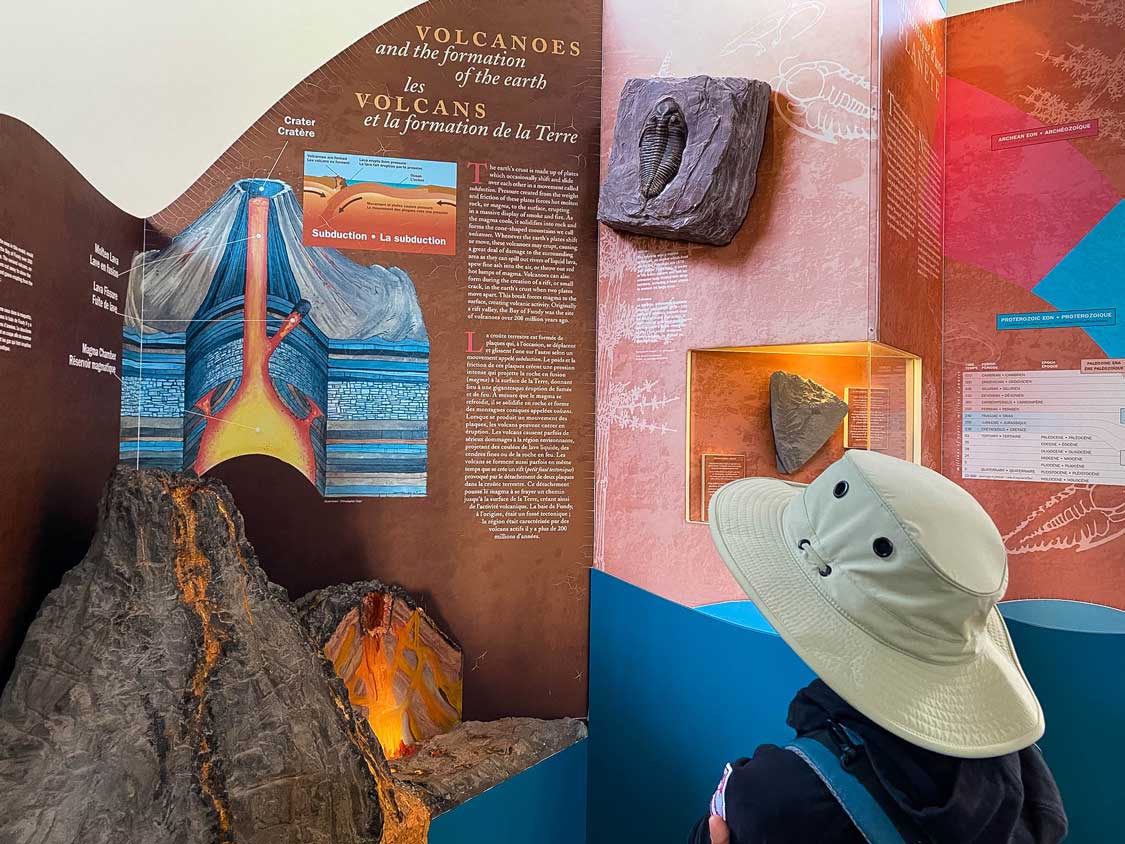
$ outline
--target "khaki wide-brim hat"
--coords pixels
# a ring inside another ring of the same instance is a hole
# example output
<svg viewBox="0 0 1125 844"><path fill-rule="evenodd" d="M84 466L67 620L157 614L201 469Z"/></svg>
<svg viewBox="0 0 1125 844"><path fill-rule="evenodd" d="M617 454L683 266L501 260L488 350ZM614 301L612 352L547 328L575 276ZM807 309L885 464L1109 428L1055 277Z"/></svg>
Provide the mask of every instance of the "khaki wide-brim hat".
<svg viewBox="0 0 1125 844"><path fill-rule="evenodd" d="M1043 712L1024 674L996 604L1007 585L1006 553L999 532L978 503L959 486L929 469L873 452L850 451L808 486L767 478L749 478L729 483L716 493L709 507L712 536L728 568L774 629L827 685L868 718L912 744L955 757L994 757L1028 747L1044 732Z"/></svg>

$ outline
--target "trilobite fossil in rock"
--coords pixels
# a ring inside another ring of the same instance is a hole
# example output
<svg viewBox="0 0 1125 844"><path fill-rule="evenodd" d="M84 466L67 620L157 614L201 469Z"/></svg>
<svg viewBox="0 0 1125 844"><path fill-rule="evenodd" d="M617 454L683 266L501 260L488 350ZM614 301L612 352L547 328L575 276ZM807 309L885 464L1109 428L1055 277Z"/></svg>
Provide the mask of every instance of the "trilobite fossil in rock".
<svg viewBox="0 0 1125 844"><path fill-rule="evenodd" d="M687 140L687 121L678 103L672 97L665 97L655 105L643 125L639 144L641 195L646 199L658 196L675 177L679 170Z"/></svg>

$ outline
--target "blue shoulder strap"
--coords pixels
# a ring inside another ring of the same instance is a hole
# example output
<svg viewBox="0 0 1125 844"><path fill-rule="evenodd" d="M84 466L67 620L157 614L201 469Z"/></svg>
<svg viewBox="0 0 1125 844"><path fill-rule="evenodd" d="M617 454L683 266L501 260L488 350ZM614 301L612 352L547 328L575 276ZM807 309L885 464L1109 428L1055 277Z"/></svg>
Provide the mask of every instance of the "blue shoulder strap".
<svg viewBox="0 0 1125 844"><path fill-rule="evenodd" d="M905 840L882 808L863 784L844 767L837 756L817 740L805 737L799 737L785 748L794 753L805 761L819 777L869 844L905 844Z"/></svg>

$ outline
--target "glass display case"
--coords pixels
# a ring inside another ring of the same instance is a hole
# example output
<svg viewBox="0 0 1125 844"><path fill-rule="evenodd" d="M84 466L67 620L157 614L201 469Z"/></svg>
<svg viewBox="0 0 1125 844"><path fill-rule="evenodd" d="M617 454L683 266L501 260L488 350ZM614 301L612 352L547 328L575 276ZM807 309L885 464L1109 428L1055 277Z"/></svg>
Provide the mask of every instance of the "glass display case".
<svg viewBox="0 0 1125 844"><path fill-rule="evenodd" d="M831 343L692 349L688 355L686 518L693 522L707 522L707 504L719 486L741 477L768 476L807 483L850 448L870 449L920 463L921 445L921 357L875 342L835 342Z"/></svg>

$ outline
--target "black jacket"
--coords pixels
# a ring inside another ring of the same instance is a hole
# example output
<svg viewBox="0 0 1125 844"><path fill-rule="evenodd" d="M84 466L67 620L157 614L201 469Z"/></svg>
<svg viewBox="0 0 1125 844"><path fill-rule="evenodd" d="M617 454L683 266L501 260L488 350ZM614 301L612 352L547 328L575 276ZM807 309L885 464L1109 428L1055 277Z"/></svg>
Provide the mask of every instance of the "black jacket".
<svg viewBox="0 0 1125 844"><path fill-rule="evenodd" d="M787 722L800 736L823 730L831 720L856 732L864 741L875 776L905 817L915 824L934 844L1055 844L1066 837L1067 821L1057 786L1040 753L1034 748L990 759L963 759L941 755L910 744L874 724L818 680L799 692L790 706ZM772 745L762 745L751 758L733 763L724 794L732 844L864 844L864 840L813 770L794 753ZM689 840L692 844L710 844L707 816L698 821Z"/></svg>

